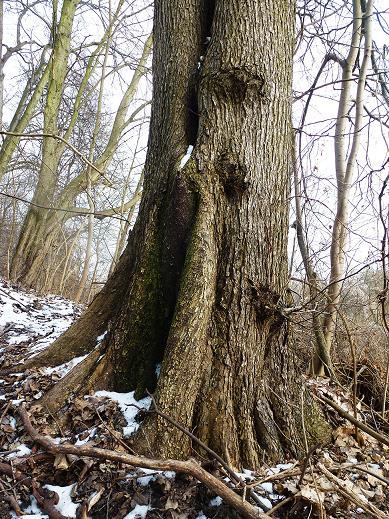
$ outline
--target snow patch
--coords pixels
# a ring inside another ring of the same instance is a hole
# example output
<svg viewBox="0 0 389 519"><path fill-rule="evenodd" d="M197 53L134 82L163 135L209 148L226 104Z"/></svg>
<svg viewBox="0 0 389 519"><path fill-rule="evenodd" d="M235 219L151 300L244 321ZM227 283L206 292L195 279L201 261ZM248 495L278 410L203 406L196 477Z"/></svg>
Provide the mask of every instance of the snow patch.
<svg viewBox="0 0 389 519"><path fill-rule="evenodd" d="M96 338L96 344L97 346L100 345L100 344L106 336L108 332L109 331L105 331L105 332Z"/></svg>
<svg viewBox="0 0 389 519"><path fill-rule="evenodd" d="M30 496L30 504L24 511L23 519L49 519L49 515L43 514L38 506L36 499L32 496ZM10 511L10 515L12 519L18 519L18 517L14 511Z"/></svg>
<svg viewBox="0 0 389 519"><path fill-rule="evenodd" d="M146 475L145 476L141 476L137 478L137 483L141 486L149 486L150 482L155 480L158 475L161 474L168 479L174 479L177 474L173 471L162 471L144 468L139 468L138 471ZM131 473L126 476L132 478L134 477L134 473Z"/></svg>
<svg viewBox="0 0 389 519"><path fill-rule="evenodd" d="M48 489L57 493L59 497L59 501L55 508L63 515L67 517L75 518L77 509L79 505L73 502L71 498L72 491L76 484L69 485L64 487L45 484L44 487Z"/></svg>
<svg viewBox="0 0 389 519"><path fill-rule="evenodd" d="M123 427L123 434L127 437L132 435L139 427L139 423L136 422L135 418L139 411L137 407L149 409L151 402L151 397L146 397L138 401L134 397L134 391L127 393L121 393L105 391L99 391L95 393L95 397L106 397L111 399L118 403L118 405L127 423L127 426Z"/></svg>
<svg viewBox="0 0 389 519"><path fill-rule="evenodd" d="M34 343L30 349L30 353L36 354L60 336L70 325L78 313L80 308L75 303L58 296L39 297L35 294L23 294L15 290L6 282L0 279L0 328L7 343L11 345L16 345L26 342L33 341Z"/></svg>
<svg viewBox="0 0 389 519"><path fill-rule="evenodd" d="M222 505L223 499L219 496L217 496L211 500L209 504L209 506L214 507L218 507Z"/></svg>
<svg viewBox="0 0 389 519"><path fill-rule="evenodd" d="M134 509L122 519L143 519L145 518L147 513L151 508L149 505L136 505Z"/></svg>
<svg viewBox="0 0 389 519"><path fill-rule="evenodd" d="M260 485L267 493L272 494L273 492L273 484L268 482L264 482L266 483L261 483Z"/></svg>
<svg viewBox="0 0 389 519"><path fill-rule="evenodd" d="M91 429L90 429L89 433L87 437L83 439L81 439L78 437L77 441L75 443L76 446L84 445L94 437L97 431L97 428L95 427ZM77 435L79 436L81 435Z"/></svg>
<svg viewBox="0 0 389 519"><path fill-rule="evenodd" d="M87 356L88 355L84 355L84 356L77 357L61 365L52 367L48 367L44 368L43 372L48 375L50 375L54 373L58 375L62 378L72 369L78 364L84 360Z"/></svg>
<svg viewBox="0 0 389 519"><path fill-rule="evenodd" d="M189 145L186 153L182 158L180 162L179 168L181 171L189 160L193 151L193 145Z"/></svg>
<svg viewBox="0 0 389 519"><path fill-rule="evenodd" d="M7 458L10 459L26 456L32 453L31 449L24 444L21 444L15 448L15 451L7 455Z"/></svg>

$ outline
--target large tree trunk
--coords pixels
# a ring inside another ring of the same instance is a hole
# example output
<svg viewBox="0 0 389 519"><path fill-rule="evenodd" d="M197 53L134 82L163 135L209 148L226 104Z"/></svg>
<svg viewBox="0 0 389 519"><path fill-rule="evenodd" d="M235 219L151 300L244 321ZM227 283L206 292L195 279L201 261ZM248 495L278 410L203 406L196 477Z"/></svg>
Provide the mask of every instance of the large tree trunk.
<svg viewBox="0 0 389 519"><path fill-rule="evenodd" d="M295 367L293 348L282 309L288 298L287 245L289 184L293 164L291 122L291 84L294 20L293 3L288 0L271 0L266 3L217 0L214 10L206 1L156 0L155 5L154 90L151 127L142 201L132 240L127 292L119 312L110 324L105 353L91 378L88 364L88 387L112 387L118 390L135 389L137 398L143 396L147 390L155 392L157 404L174 419L190 429L234 466L258 466L265 451L275 458L285 450L296 454L304 449L301 405L307 399ZM186 457L191 453L190 439L153 415L145 421L136 439L137 449L164 456ZM329 434L315 405L305 408L307 443ZM58 395L72 384L71 377L64 379L45 400L50 407L55 409ZM190 143L195 149L185 166L181 160ZM156 367L161 361L163 370L157 382Z"/></svg>

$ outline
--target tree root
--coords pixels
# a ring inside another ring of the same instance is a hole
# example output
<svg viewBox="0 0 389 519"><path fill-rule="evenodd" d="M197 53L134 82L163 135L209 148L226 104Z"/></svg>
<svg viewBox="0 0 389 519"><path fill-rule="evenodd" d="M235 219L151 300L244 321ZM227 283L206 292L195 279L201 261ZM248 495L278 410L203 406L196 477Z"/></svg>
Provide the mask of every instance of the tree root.
<svg viewBox="0 0 389 519"><path fill-rule="evenodd" d="M80 395L85 394L92 390L106 388L105 383L108 374L105 368L105 357L102 346L91 352L84 360L77 365L63 378L54 385L37 403L48 409L51 413L55 413L64 406L67 399L73 395Z"/></svg>
<svg viewBox="0 0 389 519"><path fill-rule="evenodd" d="M155 470L166 471L174 471L188 474L202 483L219 496L235 509L243 517L249 519L267 519L268 516L252 505L243 499L224 483L201 467L194 459L184 461L169 459L152 459L140 456L87 446L76 446L68 444L56 445L49 436L44 436L38 433L32 425L28 414L23 404L19 410L23 425L26 431L35 442L39 444L49 452L53 454L72 454L81 457L89 457L117 462L127 465Z"/></svg>
<svg viewBox="0 0 389 519"><path fill-rule="evenodd" d="M127 246L119 261L117 266L102 289L96 296L84 312L59 338L38 354L10 370L1 371L1 373L8 374L16 371L23 371L27 369L59 365L69 361L76 357L85 355L93 351L96 346L96 339L107 331L108 324L117 312L117 301L121 301L123 297L128 284L128 274L131 263L131 240L130 237Z"/></svg>

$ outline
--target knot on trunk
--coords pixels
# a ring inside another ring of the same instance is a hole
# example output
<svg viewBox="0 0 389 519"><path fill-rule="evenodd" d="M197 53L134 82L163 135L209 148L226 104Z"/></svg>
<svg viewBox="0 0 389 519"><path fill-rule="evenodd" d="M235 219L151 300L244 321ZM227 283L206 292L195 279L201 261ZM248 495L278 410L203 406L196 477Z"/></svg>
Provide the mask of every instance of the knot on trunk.
<svg viewBox="0 0 389 519"><path fill-rule="evenodd" d="M234 67L227 69L221 69L216 72L207 74L202 81L206 83L206 90L210 93L216 95L219 99L238 104L250 100L254 100L265 97L265 81L263 76L253 71L247 67Z"/></svg>
<svg viewBox="0 0 389 519"><path fill-rule="evenodd" d="M255 283L249 279L248 281L250 286L251 294L257 317L258 322L262 323L270 319L275 320L278 322L285 319L281 311L281 295L272 290L267 284Z"/></svg>
<svg viewBox="0 0 389 519"><path fill-rule="evenodd" d="M224 152L219 155L215 165L217 172L225 194L229 201L234 201L240 199L242 195L249 185L246 179L247 167L243 164L239 163L239 159L231 152Z"/></svg>

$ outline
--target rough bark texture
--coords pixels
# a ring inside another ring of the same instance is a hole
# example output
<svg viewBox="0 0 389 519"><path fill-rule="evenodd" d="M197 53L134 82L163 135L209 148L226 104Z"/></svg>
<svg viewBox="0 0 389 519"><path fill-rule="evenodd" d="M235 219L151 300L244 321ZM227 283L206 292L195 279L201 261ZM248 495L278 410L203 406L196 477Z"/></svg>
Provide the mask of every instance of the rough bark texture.
<svg viewBox="0 0 389 519"><path fill-rule="evenodd" d="M304 450L301 407L307 400L294 364L293 346L281 311L288 298L287 247L289 182L293 164L291 126L291 82L294 21L293 2L286 0L252 1L242 2L238 0L208 2L173 0L156 0L155 6L154 41L154 92L151 126L142 202L133 234L132 262L128 272L128 289L119 312L110 324L105 357L101 359L97 385L123 390L135 389L138 397L155 390L156 401L163 411L194 432L233 466L258 466L265 452L273 458L287 451L296 454ZM144 421L136 440L136 448L163 456L186 457L191 453L190 439L155 416ZM311 403L304 410L308 444L328 437L329 431L318 409ZM182 169L179 162L190 143L195 146L192 156ZM157 382L156 365L162 361L162 370Z"/></svg>

